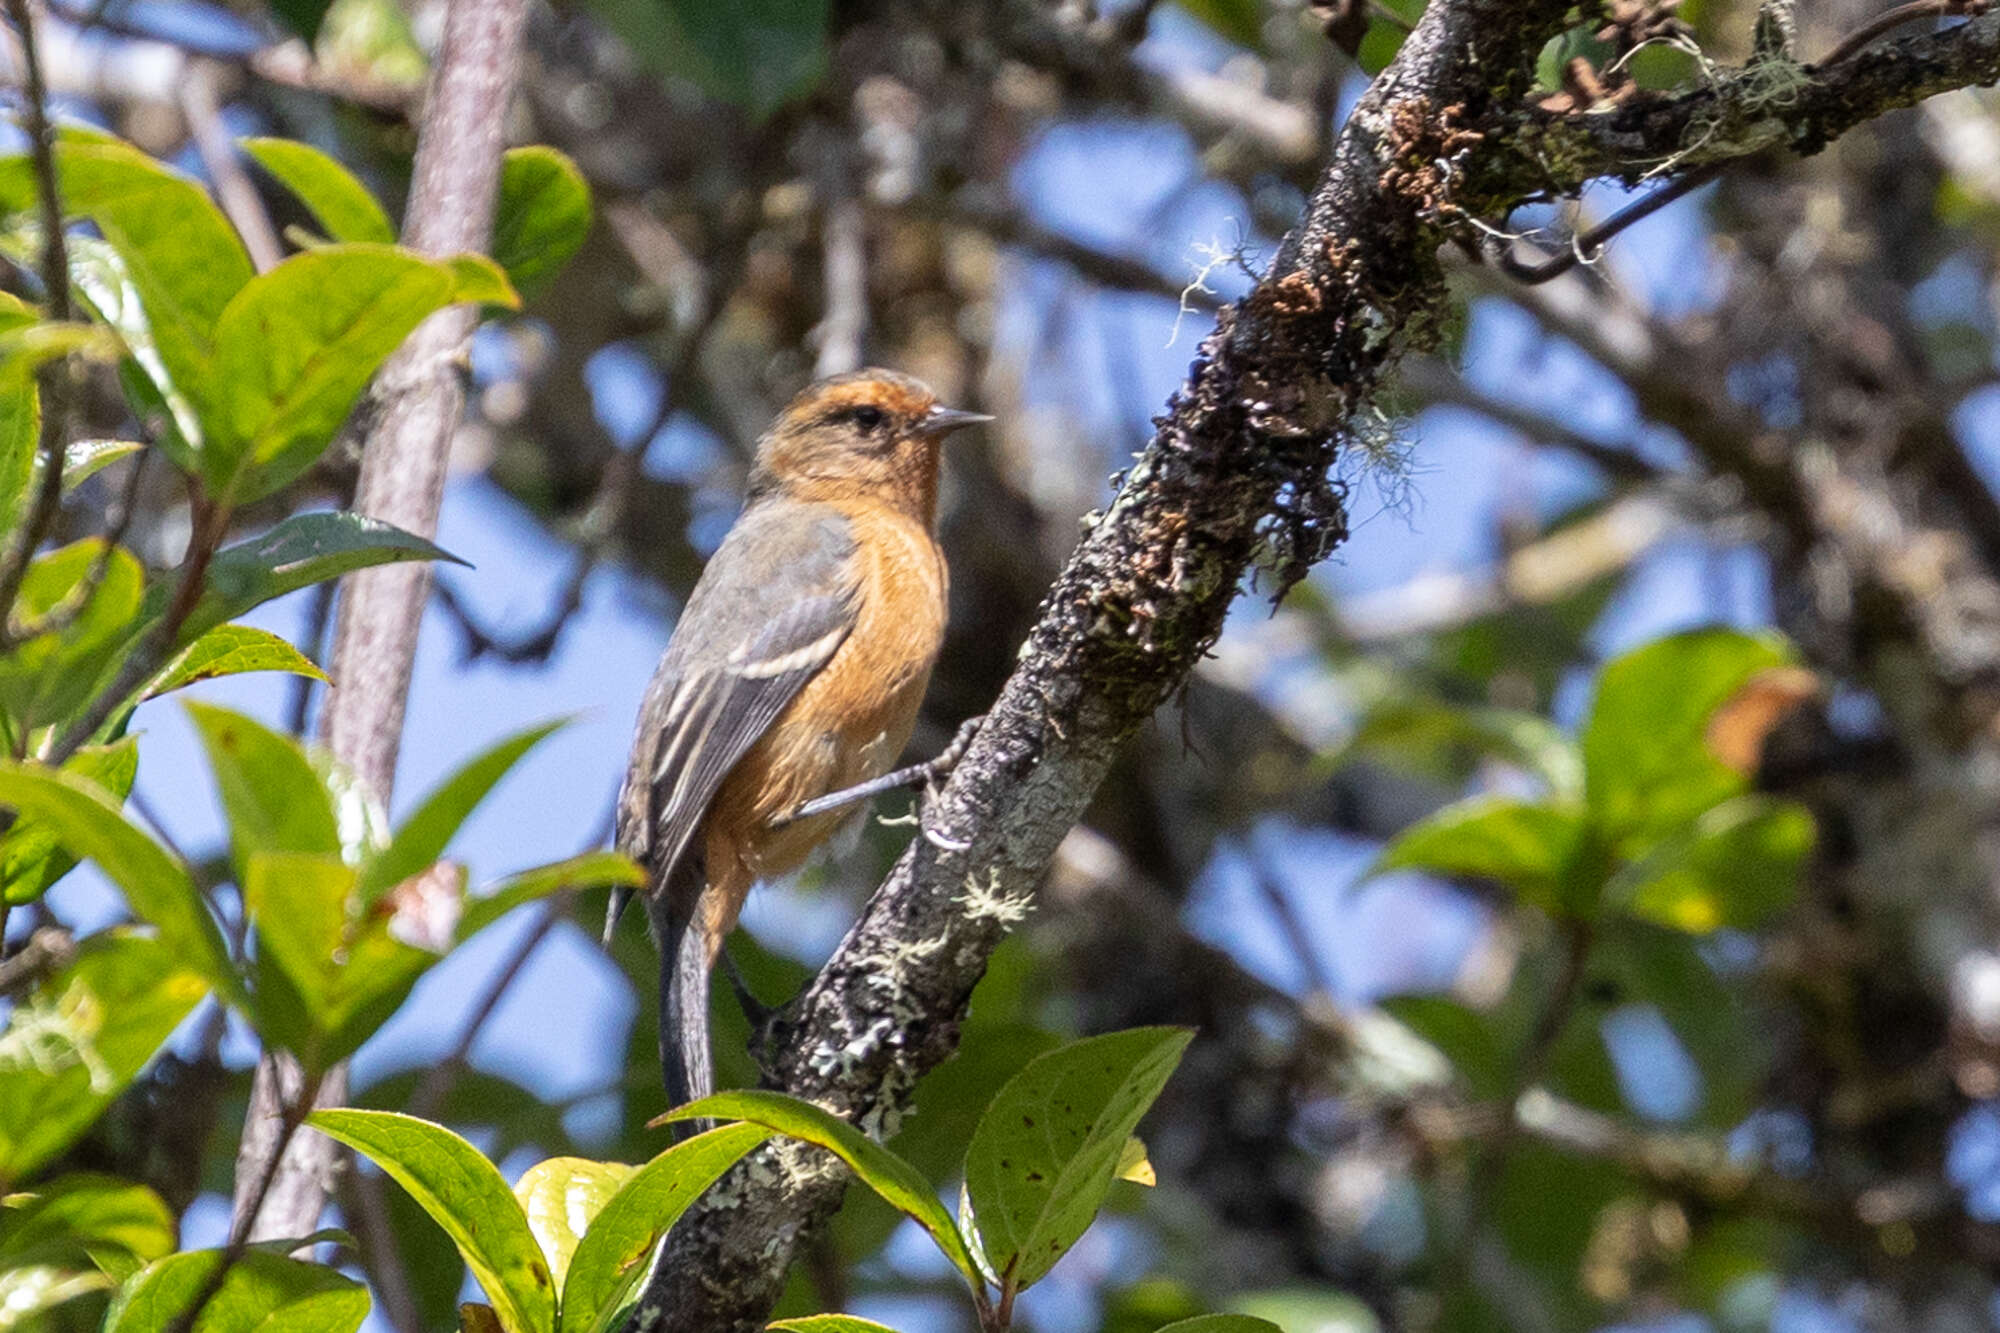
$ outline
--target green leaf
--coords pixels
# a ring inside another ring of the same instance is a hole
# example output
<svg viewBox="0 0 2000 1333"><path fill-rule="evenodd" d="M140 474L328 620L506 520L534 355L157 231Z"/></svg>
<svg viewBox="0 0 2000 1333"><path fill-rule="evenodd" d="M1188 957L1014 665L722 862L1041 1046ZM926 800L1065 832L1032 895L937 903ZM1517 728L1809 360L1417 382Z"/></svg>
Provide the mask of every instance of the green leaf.
<svg viewBox="0 0 2000 1333"><path fill-rule="evenodd" d="M202 741L229 826L232 855L239 874L243 873L253 855L260 853L324 854L339 859L342 847L331 798L299 742L246 715L206 703L190 701L184 706Z"/></svg>
<svg viewBox="0 0 2000 1333"><path fill-rule="evenodd" d="M772 1130L753 1124L731 1124L697 1135L658 1155L634 1173L596 1215L571 1256L563 1288L561 1328L567 1333L605 1333L613 1316L645 1274L647 1264L660 1240L686 1209L742 1157L770 1137Z"/></svg>
<svg viewBox="0 0 2000 1333"><path fill-rule="evenodd" d="M38 1184L32 1190L0 1199L0 1270L37 1262L73 1268L95 1267L121 1282L146 1263L172 1253L176 1244L176 1219L165 1203L151 1188L107 1175L72 1173Z"/></svg>
<svg viewBox="0 0 2000 1333"><path fill-rule="evenodd" d="M626 856L615 852L592 852L525 871L500 882L491 892L467 902L455 933L461 943L495 922L515 908L567 888L581 890L609 885L641 888L648 882L645 872Z"/></svg>
<svg viewBox="0 0 2000 1333"><path fill-rule="evenodd" d="M1353 749L1377 752L1420 774L1458 783L1478 763L1494 757L1515 765L1538 777L1558 800L1580 799L1584 790L1582 765L1576 744L1558 726L1536 714L1507 709L1459 706L1431 697L1405 695L1392 698L1368 710L1349 745Z"/></svg>
<svg viewBox="0 0 2000 1333"><path fill-rule="evenodd" d="M1800 805L1749 795L1704 811L1685 832L1670 837L1615 878L1606 895L1609 901L1635 916L1697 936L1723 927L1755 929L1791 904L1816 837L1812 815Z"/></svg>
<svg viewBox="0 0 2000 1333"><path fill-rule="evenodd" d="M1455 878L1492 880L1511 889L1521 900L1553 915L1564 915L1574 907L1593 902L1601 876L1591 873L1587 822L1582 813L1550 805L1497 797L1480 797L1451 805L1407 828L1385 848L1370 874L1410 868Z"/></svg>
<svg viewBox="0 0 2000 1333"><path fill-rule="evenodd" d="M37 1333L60 1333L64 1330L96 1329L99 1325L93 1309L81 1303L71 1308L62 1308L83 1297L101 1296L116 1285L115 1280L101 1271L48 1264L27 1263L0 1265L0 1308L13 1323L9 1326L30 1329Z"/></svg>
<svg viewBox="0 0 2000 1333"><path fill-rule="evenodd" d="M1263 49L1261 0L1178 0L1179 7L1213 31L1246 50L1259 51Z"/></svg>
<svg viewBox="0 0 2000 1333"><path fill-rule="evenodd" d="M1378 1002L1378 1007L1441 1053L1472 1094L1483 1101L1505 1097L1512 1071L1507 1052L1489 1017L1452 998L1436 994L1408 994L1388 997Z"/></svg>
<svg viewBox="0 0 2000 1333"><path fill-rule="evenodd" d="M409 1192L453 1239L509 1333L549 1333L555 1326L555 1289L551 1272L522 1210L499 1172L474 1146L444 1127L394 1112L332 1109L313 1113L307 1123L370 1158Z"/></svg>
<svg viewBox="0 0 2000 1333"><path fill-rule="evenodd" d="M1078 1041L1034 1059L1003 1087L983 1114L966 1153L965 1184L983 1255L992 1269L1019 1289L1042 1277L1089 1227L1111 1186L1123 1146L1172 1073L1193 1033L1179 1028L1141 1028Z"/></svg>
<svg viewBox="0 0 2000 1333"><path fill-rule="evenodd" d="M812 1103L778 1093L746 1090L717 1093L657 1117L653 1124L712 1117L745 1120L827 1149L842 1160L870 1188L928 1232L975 1292L981 1290L981 1278L954 1220L938 1199L935 1187L898 1155L863 1135L859 1130Z"/></svg>
<svg viewBox="0 0 2000 1333"><path fill-rule="evenodd" d="M17 819L0 840L0 896L11 906L36 900L74 867L77 858L63 849L56 829L45 822L26 816ZM63 765L64 770L95 783L121 804L130 791L136 776L137 746L135 737L129 737L109 746L83 746Z"/></svg>
<svg viewBox="0 0 2000 1333"><path fill-rule="evenodd" d="M109 439L91 439L73 442L65 448L61 485L64 492L69 492L93 475L121 459L135 455L145 448L143 442ZM35 470L38 481L40 473L40 459L37 455Z"/></svg>
<svg viewBox="0 0 2000 1333"><path fill-rule="evenodd" d="M332 5L332 0L271 0L271 10L293 33L309 45L315 41L328 11Z"/></svg>
<svg viewBox="0 0 2000 1333"><path fill-rule="evenodd" d="M1682 932L1634 920L1607 922L1595 951L1600 975L1621 1001L1654 1005L1701 1074L1702 1091L1698 1117L1704 1125L1725 1129L1735 1126L1751 1110L1767 1076L1768 1041L1739 995L1701 954L1698 942Z"/></svg>
<svg viewBox="0 0 2000 1333"><path fill-rule="evenodd" d="M562 1285L572 1257L583 1234L637 1168L624 1163L595 1161L576 1157L554 1157L535 1164L517 1180L513 1191L549 1264L558 1288Z"/></svg>
<svg viewBox="0 0 2000 1333"><path fill-rule="evenodd" d="M581 172L567 156L549 147L534 146L508 150L504 156L491 253L523 297L539 294L580 249L592 224L591 194Z"/></svg>
<svg viewBox="0 0 2000 1333"><path fill-rule="evenodd" d="M67 853L93 861L122 892L134 915L156 926L160 938L183 963L197 971L228 998L240 1001L242 990L217 927L186 868L126 818L101 787L76 773L52 771L37 765L0 761L0 804L50 825Z"/></svg>
<svg viewBox="0 0 2000 1333"><path fill-rule="evenodd" d="M341 1055L329 1051L328 1036L348 1018L354 1006L342 983L356 962L348 930L354 871L337 854L251 850L244 854L239 871L245 907L252 917L258 945L255 962L255 1027L268 1044L290 1050L308 1070L324 1070Z"/></svg>
<svg viewBox="0 0 2000 1333"><path fill-rule="evenodd" d="M375 371L424 318L460 298L460 273L453 267L392 246L351 244L323 247L292 256L244 286L222 311L216 327L214 360L195 387L208 433L199 461L210 490L241 503L266 496L302 473L329 445Z"/></svg>
<svg viewBox="0 0 2000 1333"><path fill-rule="evenodd" d="M760 119L811 90L824 75L828 50L828 0L741 0L726 6L710 5L707 0L594 0L599 13L657 71L691 81L716 98L742 107Z"/></svg>
<svg viewBox="0 0 2000 1333"><path fill-rule="evenodd" d="M259 137L241 140L241 148L294 195L314 214L326 236L336 242L391 244L396 238L394 226L368 189L335 158L309 145L288 139Z"/></svg>
<svg viewBox="0 0 2000 1333"><path fill-rule="evenodd" d="M1162 1326L1156 1333L1285 1333L1278 1325L1268 1320L1246 1315L1225 1313L1200 1315ZM1322 1326L1314 1324L1315 1329Z"/></svg>
<svg viewBox="0 0 2000 1333"><path fill-rule="evenodd" d="M519 760L539 742L567 723L565 719L536 725L500 741L459 768L426 797L395 833L388 847L362 867L359 884L364 901L371 901L404 880L423 871L439 859L466 819Z"/></svg>
<svg viewBox="0 0 2000 1333"><path fill-rule="evenodd" d="M30 565L20 588L13 614L17 627L30 627L43 618L55 617L61 628L34 635L0 658L0 703L17 728L29 729L64 718L84 703L117 651L128 642L142 603L144 576L137 558L121 547L107 549L102 539L92 537L40 555ZM103 575L93 588L91 581L101 566Z"/></svg>
<svg viewBox="0 0 2000 1333"><path fill-rule="evenodd" d="M121 378L139 417L160 421L159 445L182 472L194 473L197 448L203 437L201 424L184 386L169 372L139 292L129 276L125 262L107 241L72 233L68 245L72 280L86 306L119 335L130 358L121 369Z"/></svg>
<svg viewBox="0 0 2000 1333"><path fill-rule="evenodd" d="M186 646L143 687L141 699L151 699L200 681L232 675L269 671L284 672L322 681L329 680L319 667L286 640L270 632L247 625L223 624L211 629Z"/></svg>
<svg viewBox="0 0 2000 1333"><path fill-rule="evenodd" d="M0 1038L0 1182L18 1181L61 1152L90 1126L160 1048L209 988L170 944L123 929L94 934L81 945L75 962L15 1007Z"/></svg>
<svg viewBox="0 0 2000 1333"><path fill-rule="evenodd" d="M40 419L38 389L33 377L0 377L0 532L11 532L20 520L34 491L33 481L40 473L39 445Z"/></svg>
<svg viewBox="0 0 2000 1333"><path fill-rule="evenodd" d="M161 164L130 145L99 135L67 132L57 147L58 172L64 206L72 216L90 217L122 262L124 273L145 312L151 339L168 380L180 386L192 384L214 350L213 336L224 307L253 276L249 258L235 232L199 184ZM0 212L29 213L36 207L37 189L31 164L25 156L0 161Z"/></svg>
<svg viewBox="0 0 2000 1333"><path fill-rule="evenodd" d="M1711 716L1757 673L1788 661L1788 653L1776 637L1709 628L1670 636L1613 661L1603 669L1582 740L1589 803L1621 851L1671 832L1704 810L1746 789L1747 779L1721 762L1707 747L1706 735Z"/></svg>
<svg viewBox="0 0 2000 1333"><path fill-rule="evenodd" d="M819 1314L810 1316L774 1321L766 1327L771 1330L788 1330L792 1333L896 1333L889 1326L848 1314Z"/></svg>
<svg viewBox="0 0 2000 1333"><path fill-rule="evenodd" d="M204 594L181 634L184 643L279 596L362 568L411 560L440 560L465 563L425 539L375 519L344 511L316 511L290 516L256 538L219 550L212 560Z"/></svg>
<svg viewBox="0 0 2000 1333"><path fill-rule="evenodd" d="M329 1267L253 1250L238 1257L195 1323L193 1333L355 1333L369 1312L370 1300L366 1288ZM103 1333L159 1333L185 1314L202 1294L224 1256L220 1250L202 1250L173 1255L150 1265L123 1286L106 1316Z"/></svg>

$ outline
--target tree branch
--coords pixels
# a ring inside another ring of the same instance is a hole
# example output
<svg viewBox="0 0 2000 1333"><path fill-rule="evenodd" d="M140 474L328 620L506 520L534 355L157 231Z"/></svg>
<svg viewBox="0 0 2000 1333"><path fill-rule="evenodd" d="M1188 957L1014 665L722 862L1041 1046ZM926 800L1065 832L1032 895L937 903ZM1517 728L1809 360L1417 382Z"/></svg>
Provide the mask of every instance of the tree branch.
<svg viewBox="0 0 2000 1333"><path fill-rule="evenodd" d="M486 248L493 219L506 112L513 93L527 0L453 0L447 12L441 59L423 116L403 242L423 253L440 256ZM385 805L391 793L417 637L433 574L427 564L415 563L361 571L343 580L331 672L340 685L329 691L321 720L323 737L332 751ZM478 316L475 308L458 305L428 318L378 374L376 429L364 450L356 509L426 537L435 533L450 441L464 405L460 365ZM332 1141L311 1132L297 1136L261 1208L245 1191L272 1155L285 1151L277 1109L288 1062L267 1057L260 1064L238 1160L236 1205L240 1227L250 1213L249 1239L305 1234L316 1225L336 1151ZM335 1066L320 1089L322 1105L345 1096L345 1066Z"/></svg>
<svg viewBox="0 0 2000 1333"><path fill-rule="evenodd" d="M1560 1L1434 0L1395 61L1354 109L1303 217L1250 297L1223 312L1149 445L1052 588L1016 669L911 845L821 973L774 1027L761 1055L768 1083L826 1106L876 1135L892 1134L917 1078L951 1054L973 985L1127 738L1178 689L1212 642L1252 562L1269 562L1285 586L1345 537L1341 487L1328 479L1347 429L1404 347L1434 344L1445 297L1436 251L1454 227L1605 174L1635 180L1676 154L1687 167L1785 144L1806 151L1879 112L2000 73L2000 19L1982 18L1945 33L1869 50L1814 78L1791 79L1787 101L1773 101L1768 67L1723 76L1713 89L1614 114L1560 118L1521 109L1536 53L1565 17ZM838 1207L846 1176L825 1160L765 1150L744 1166L758 1186L690 1212L675 1229L630 1327L661 1331L760 1328L799 1244Z"/></svg>

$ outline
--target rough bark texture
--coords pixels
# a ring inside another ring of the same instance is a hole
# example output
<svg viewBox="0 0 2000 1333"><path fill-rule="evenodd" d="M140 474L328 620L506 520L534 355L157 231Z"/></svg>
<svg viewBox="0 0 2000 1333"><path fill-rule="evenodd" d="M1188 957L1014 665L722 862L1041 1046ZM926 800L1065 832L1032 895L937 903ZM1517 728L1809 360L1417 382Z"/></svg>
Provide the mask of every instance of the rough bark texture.
<svg viewBox="0 0 2000 1333"><path fill-rule="evenodd" d="M424 113L403 242L423 253L442 256L485 248L490 236L498 186L505 114L515 86L520 40L528 9L525 0L457 0L449 8L437 75ZM386 805L391 793L418 633L433 579L429 565L419 562L361 571L344 579L331 670L333 681L321 720L321 735L334 754ZM451 439L464 405L463 360L478 311L458 305L428 318L382 369L375 394L376 422L364 450L355 510L427 537L435 534ZM309 1130L295 1135L250 1233L252 1240L303 1235L315 1230L337 1156L337 1145ZM289 1058L266 1056L260 1062L236 1172L239 1211L277 1139L280 1096L296 1096L300 1074ZM344 1100L347 1074L343 1065L330 1073L318 1096L321 1106Z"/></svg>

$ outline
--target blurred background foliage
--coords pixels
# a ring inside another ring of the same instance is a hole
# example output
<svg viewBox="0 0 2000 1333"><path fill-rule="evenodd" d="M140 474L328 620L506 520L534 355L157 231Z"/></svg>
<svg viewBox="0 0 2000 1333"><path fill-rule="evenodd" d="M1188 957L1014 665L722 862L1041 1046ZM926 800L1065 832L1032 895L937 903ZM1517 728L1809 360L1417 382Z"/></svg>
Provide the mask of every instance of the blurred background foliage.
<svg viewBox="0 0 2000 1333"><path fill-rule="evenodd" d="M1415 360L1343 467L1352 537L1281 604L1253 593L1182 698L1137 740L976 995L959 1056L928 1078L895 1147L936 1180L954 1168L978 1110L1019 1064L1065 1037L1168 1022L1199 1033L1145 1129L1159 1187L1116 1187L1109 1214L1020 1307L1030 1328L1137 1330L1212 1308L1260 1314L1290 1329L1979 1329L2000 1310L2000 826L2000 362L2000 103L1958 92L1864 128L1810 159L1756 159L1623 236L1604 259L1537 288L1461 262L1444 352ZM1000 421L949 457L942 520L953 572L951 633L915 748L934 751L993 695L1056 567L1169 396L1215 301L1238 294L1296 215L1340 118L1422 4L1029 0L569 0L537 8L509 138L565 151L590 181L596 221L577 259L480 332L439 542L475 568L445 570L420 660L399 787L412 794L499 738L558 712L581 710L467 826L464 856L487 873L599 845L643 682L698 569L731 518L757 431L816 372L891 364ZM413 118L439 16L428 0L46 0L45 49L58 106L206 179L245 233L312 225L273 165L235 157L229 139L274 134L319 146L392 201L407 187ZM647 946L635 929L596 951L603 893L525 908L439 965L356 1059L357 1104L431 1114L467 1133L512 1175L551 1154L643 1161L662 1147ZM203 1009L98 1124L40 1173L109 1172L144 1185L120 1245L140 1259L221 1235L252 1046ZM1599 108L1748 54L1755 12L1744 0L1612 0L1544 54L1550 105ZM951 1271L881 1203L857 1193L796 1275L790 1313L845 1306L911 1330L965 1327ZM448 1241L401 1192L364 1170L342 1179L337 1207L382 1329L452 1328L465 1275ZM756 895L732 950L754 990L787 996L827 952L908 831L873 823L852 855ZM190 722L152 705L135 806L221 884L233 872ZM86 869L10 922L10 943L51 922L93 931L123 918L120 900ZM156 568L176 559L192 519L159 468L126 542ZM239 514L245 532L350 489L353 459L335 449L298 485ZM278 726L305 727L312 688L260 678L205 690ZM1799 49L1809 58L1873 15L1859 0L1801 0ZM1624 200L1610 188L1511 220L1548 247ZM306 590L252 616L319 658L328 605ZM741 1015L718 1006L722 1082L749 1080ZM115 499L124 461L80 489L79 534ZM104 438L126 434L120 398L87 404Z"/></svg>

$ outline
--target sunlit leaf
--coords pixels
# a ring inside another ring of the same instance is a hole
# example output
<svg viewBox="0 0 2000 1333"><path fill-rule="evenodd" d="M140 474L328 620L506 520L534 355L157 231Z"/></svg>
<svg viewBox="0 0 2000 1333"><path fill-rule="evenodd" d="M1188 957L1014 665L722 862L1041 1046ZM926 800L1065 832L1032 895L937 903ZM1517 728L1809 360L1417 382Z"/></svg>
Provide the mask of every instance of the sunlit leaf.
<svg viewBox="0 0 2000 1333"><path fill-rule="evenodd" d="M15 1006L0 1037L0 1182L19 1181L54 1157L88 1129L153 1056L208 990L207 985L166 942L121 929L93 935L81 945L75 962Z"/></svg>
<svg viewBox="0 0 2000 1333"><path fill-rule="evenodd" d="M522 296L529 297L541 292L582 246L592 223L591 193L580 171L568 157L549 147L531 146L508 150L504 157L491 252Z"/></svg>
<svg viewBox="0 0 2000 1333"><path fill-rule="evenodd" d="M1547 804L1487 796L1451 805L1407 828L1386 847L1370 873L1410 868L1455 878L1489 880L1510 888L1522 901L1557 916L1591 907L1602 871L1592 860L1588 825L1582 813Z"/></svg>
<svg viewBox="0 0 2000 1333"><path fill-rule="evenodd" d="M17 905L37 899L76 864L76 857L64 849L56 829L44 821L23 815L0 838L0 894L7 903ZM122 802L131 789L137 773L137 738L128 737L108 746L82 746L63 766L64 770L95 783L114 799Z"/></svg>
<svg viewBox="0 0 2000 1333"><path fill-rule="evenodd" d="M516 1199L499 1172L477 1148L442 1126L393 1112L333 1109L314 1112L307 1123L371 1159L409 1192L452 1238L509 1333L548 1333L555 1327L555 1287L551 1271Z"/></svg>
<svg viewBox="0 0 2000 1333"><path fill-rule="evenodd" d="M143 687L142 698L151 699L203 680L256 672L282 672L324 681L328 679L318 666L282 637L256 627L226 623L209 630L180 651Z"/></svg>
<svg viewBox="0 0 2000 1333"><path fill-rule="evenodd" d="M176 1245L177 1222L164 1201L149 1187L111 1176L78 1172L57 1177L0 1200L0 1271L34 1262L97 1269L122 1282L146 1263L171 1253Z"/></svg>
<svg viewBox="0 0 2000 1333"><path fill-rule="evenodd" d="M18 629L45 623L53 627L26 639L0 658L0 703L16 727L31 728L65 718L86 700L120 648L129 641L142 603L144 575L137 558L122 547L107 549L102 539L89 537L41 555L32 562L21 585L12 616Z"/></svg>
<svg viewBox="0 0 2000 1333"><path fill-rule="evenodd" d="M571 1256L563 1288L561 1329L566 1333L608 1333L611 1320L645 1274L647 1263L662 1237L687 1208L744 1155L771 1137L771 1129L751 1124L729 1124L693 1137L662 1153L632 1174L597 1214Z"/></svg>
<svg viewBox="0 0 2000 1333"><path fill-rule="evenodd" d="M228 822L231 848L240 873L256 853L326 854L338 859L342 847L330 796L299 742L242 713L194 700L184 705L204 746Z"/></svg>
<svg viewBox="0 0 2000 1333"><path fill-rule="evenodd" d="M535 1164L517 1180L513 1191L550 1266L559 1290L579 1241L600 1212L637 1169L628 1164L558 1156Z"/></svg>
<svg viewBox="0 0 2000 1333"><path fill-rule="evenodd" d="M318 221L326 236L334 241L389 244L395 240L395 227L369 190L338 160L307 144L287 139L258 137L240 141L244 151L303 202Z"/></svg>
<svg viewBox="0 0 2000 1333"><path fill-rule="evenodd" d="M904 1160L819 1106L778 1093L759 1091L729 1091L712 1095L659 1116L652 1124L711 1117L744 1120L826 1148L842 1160L868 1187L927 1231L973 1289L978 1290L982 1280L953 1218L938 1200L935 1188Z"/></svg>
<svg viewBox="0 0 2000 1333"><path fill-rule="evenodd" d="M462 297L456 268L392 246L350 244L323 247L292 256L244 286L221 313L215 329L215 357L194 390L209 431L199 461L211 490L242 502L270 494L309 467L333 439L375 371L425 317Z"/></svg>
<svg viewBox="0 0 2000 1333"><path fill-rule="evenodd" d="M233 1000L241 999L241 987L216 924L187 870L153 839L129 822L100 786L84 777L35 765L0 761L0 803L51 826L67 853L92 861L122 892L134 915L152 924L181 963L195 970Z"/></svg>
<svg viewBox="0 0 2000 1333"><path fill-rule="evenodd" d="M366 1288L330 1267L252 1250L237 1258L194 1324L192 1333L245 1333L252 1330L288 1333L354 1333L372 1306ZM187 1312L206 1288L224 1255L220 1250L200 1250L173 1255L151 1264L122 1287L105 1318L104 1333L161 1333Z"/></svg>
<svg viewBox="0 0 2000 1333"><path fill-rule="evenodd" d="M581 890L609 885L643 887L647 879L645 872L623 854L597 851L524 871L501 882L485 895L468 901L455 933L462 942L517 907L564 889Z"/></svg>
<svg viewBox="0 0 2000 1333"><path fill-rule="evenodd" d="M1115 1177L1126 1142L1171 1075L1193 1034L1179 1028L1146 1028L1081 1040L1034 1059L1003 1087L981 1117L966 1154L965 1180L981 1248L989 1267L1019 1288L1028 1286L1045 1274L1090 1226Z"/></svg>
<svg viewBox="0 0 2000 1333"><path fill-rule="evenodd" d="M1616 878L1608 891L1611 899L1633 915L1691 934L1703 935L1725 926L1752 930L1792 903L1815 838L1814 819L1802 806L1753 795L1728 801L1703 813L1681 834L1670 836Z"/></svg>

